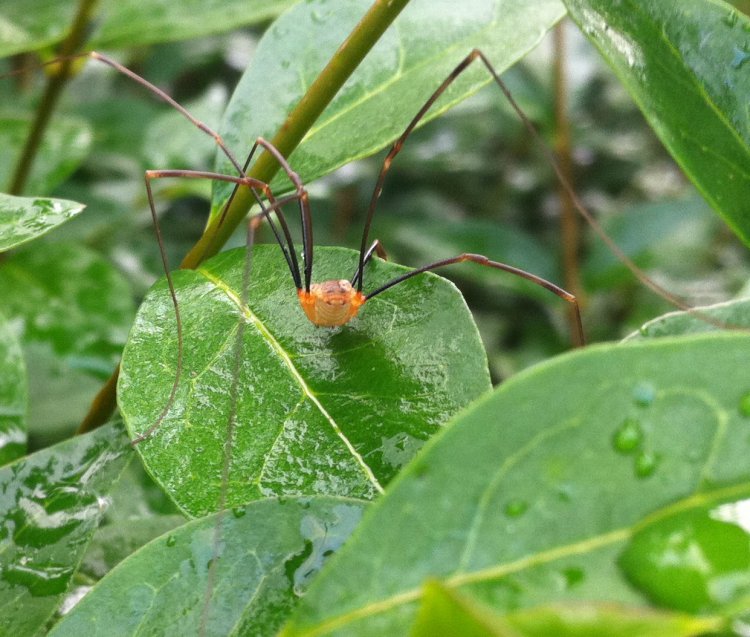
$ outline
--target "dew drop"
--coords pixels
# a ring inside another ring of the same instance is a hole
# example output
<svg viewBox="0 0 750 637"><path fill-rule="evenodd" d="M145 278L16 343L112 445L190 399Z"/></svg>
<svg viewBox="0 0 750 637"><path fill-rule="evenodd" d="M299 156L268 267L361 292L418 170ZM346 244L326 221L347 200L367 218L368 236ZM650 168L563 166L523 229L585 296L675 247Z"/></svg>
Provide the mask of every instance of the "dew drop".
<svg viewBox="0 0 750 637"><path fill-rule="evenodd" d="M170 535L167 537L166 544L167 547L174 547L177 541L175 536L174 535Z"/></svg>
<svg viewBox="0 0 750 637"><path fill-rule="evenodd" d="M738 407L739 413L744 417L750 418L750 392L746 392L740 399Z"/></svg>
<svg viewBox="0 0 750 637"><path fill-rule="evenodd" d="M636 385L633 391L633 399L636 404L641 407L649 407L654 401L656 394L656 389L650 382L643 382Z"/></svg>
<svg viewBox="0 0 750 637"><path fill-rule="evenodd" d="M235 518L241 518L245 516L247 512L247 511L246 507L240 506L232 508L232 513Z"/></svg>
<svg viewBox="0 0 750 637"><path fill-rule="evenodd" d="M642 451L635 457L634 466L635 475L639 478L648 478L654 474L658 466L660 459L658 455L651 451Z"/></svg>
<svg viewBox="0 0 750 637"><path fill-rule="evenodd" d="M644 433L640 423L636 418L626 418L617 429L613 437L613 446L616 451L623 454L629 454L635 451L641 447L644 437Z"/></svg>
<svg viewBox="0 0 750 637"><path fill-rule="evenodd" d="M631 583L657 604L691 613L709 612L721 609L750 593L750 537L747 521L750 510L750 500L737 502L679 512L670 517L659 520L636 533L618 559L618 565ZM725 515L728 507L732 515Z"/></svg>
<svg viewBox="0 0 750 637"><path fill-rule="evenodd" d="M516 518L514 517L519 517L525 513L528 509L528 502L518 499L509 501L505 506L504 509L506 516Z"/></svg>
<svg viewBox="0 0 750 637"><path fill-rule="evenodd" d="M572 588L583 581L585 578L585 574L582 568L576 567L570 567L563 569L562 574L564 578L566 587L568 589Z"/></svg>

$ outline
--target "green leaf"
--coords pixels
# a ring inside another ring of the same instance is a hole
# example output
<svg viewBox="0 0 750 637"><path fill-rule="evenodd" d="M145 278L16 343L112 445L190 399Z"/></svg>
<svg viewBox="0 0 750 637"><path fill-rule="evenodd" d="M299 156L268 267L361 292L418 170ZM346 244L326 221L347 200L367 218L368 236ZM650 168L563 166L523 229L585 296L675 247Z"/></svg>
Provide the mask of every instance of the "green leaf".
<svg viewBox="0 0 750 637"><path fill-rule="evenodd" d="M146 4L137 0L101 0L96 22L99 27L93 34L92 46L113 48L132 46L179 40L209 35L260 22L272 18L296 0L186 0L176 3L165 0L153 0ZM0 42L0 58L21 52L37 50L62 40L73 21L77 6L75 2L62 2L55 0L25 0L21 2L6 0L0 4L0 30L3 36Z"/></svg>
<svg viewBox="0 0 750 637"><path fill-rule="evenodd" d="M565 13L558 0L540 0L531 5L522 1L474 0L453 3L413 0L389 28L288 159L291 165L308 182L351 161L372 154L396 138L450 71L476 46L482 49L500 72L509 66L537 44L545 32ZM244 157L258 136L272 137L303 94L370 5L370 0L316 0L295 5L272 25L261 40L252 61L235 90L219 131L232 150ZM431 111L425 122L490 82L491 76L477 61ZM214 185L214 212L232 188L226 184ZM218 171L234 174L230 163L219 154ZM288 180L280 175L274 183L276 188L289 189ZM503 99L498 89L497 100Z"/></svg>
<svg viewBox="0 0 750 637"><path fill-rule="evenodd" d="M26 370L20 343L5 316L0 313L0 466L26 453L26 415L28 395Z"/></svg>
<svg viewBox="0 0 750 637"><path fill-rule="evenodd" d="M125 636L136 634L185 635L197 634L201 627L206 635L274 634L325 561L348 537L358 522L365 503L345 498L318 497L302 499L263 500L234 511L195 520L155 540L120 564L89 593L50 633L50 637L90 635ZM211 564L216 566L213 576L208 576ZM221 544L217 558L217 541Z"/></svg>
<svg viewBox="0 0 750 637"><path fill-rule="evenodd" d="M515 630L503 617L466 596L445 587L436 581L428 581L424 586L421 603L417 617L410 633L411 637L430 637L436 635L460 635L464 637L524 637L524 633Z"/></svg>
<svg viewBox="0 0 750 637"><path fill-rule="evenodd" d="M25 188L26 192L50 193L57 186L66 180L81 164L88 154L93 142L93 135L87 123L81 119L69 117L55 117L45 131L28 182ZM0 165L0 186L5 187L9 185L23 147L30 131L31 119L27 116L0 116L0 143L3 149L3 161Z"/></svg>
<svg viewBox="0 0 750 637"><path fill-rule="evenodd" d="M95 47L128 47L200 37L228 31L235 28L258 23L271 19L297 0L186 0L176 3L171 0L151 0L148 4L135 0L105 0L101 12L104 22L93 38Z"/></svg>
<svg viewBox="0 0 750 637"><path fill-rule="evenodd" d="M490 388L486 357L468 309L454 285L432 274L413 279L368 302L350 324L334 329L314 327L304 316L288 269L278 246L255 246L248 305L240 315L239 306L245 250L222 253L196 271L175 273L184 333L184 365L175 403L152 438L136 445L149 471L183 510L194 516L216 509L224 494L222 474L235 361L234 349L240 317L245 321L237 405L237 426L232 448L227 500L229 507L268 495L327 494L372 498L448 418ZM176 333L173 306L162 282L141 307L124 353L118 392L119 405L131 435L141 434L154 424L167 403L176 371ZM315 250L315 278L321 280L351 276L356 268L357 252L332 248ZM408 270L402 266L374 260L365 271L366 292Z"/></svg>
<svg viewBox="0 0 750 637"><path fill-rule="evenodd" d="M739 330L750 328L750 299L744 298L713 305L693 308L692 312L671 312L645 323L639 330L627 336L623 341L632 341L649 338L682 335L713 331L720 329Z"/></svg>
<svg viewBox="0 0 750 637"><path fill-rule="evenodd" d="M713 207L746 244L750 244L750 170L750 120L747 109L750 98L750 75L747 70L750 59L750 19L725 3L700 0L684 0L680 2L642 2L631 0L614 3L607 0L564 0L571 16L601 52L629 91L662 141L689 177Z"/></svg>
<svg viewBox="0 0 750 637"><path fill-rule="evenodd" d="M38 197L27 198L23 197L15 197L0 192L0 251L4 251L22 244L44 234L78 214L84 209L86 205L71 201Z"/></svg>
<svg viewBox="0 0 750 637"><path fill-rule="evenodd" d="M119 428L108 425L91 434L73 439L26 457L0 470L0 514L2 518L2 549L0 553L0 601L2 633L10 635L37 635L62 599L77 568L87 544L106 508L105 495L123 468L129 455L128 441Z"/></svg>
<svg viewBox="0 0 750 637"><path fill-rule="evenodd" d="M614 604L561 604L535 607L506 614L500 614L469 596L435 582L428 582L425 586L421 605L411 635L415 637L430 637L436 635L460 635L464 637L591 637L688 637L723 629L724 623L721 618L697 617L675 613L658 612L645 608L627 607Z"/></svg>
<svg viewBox="0 0 750 637"><path fill-rule="evenodd" d="M385 496L375 503L350 541L311 587L284 635L401 634L413 622L425 578L439 578L448 587L470 594L501 612L557 602L578 601L642 604L647 591L633 587L616 560L638 530L692 508L730 506L733 501L743 511L750 495L750 468L747 462L750 382L744 372L750 352L750 337L743 334L709 334L677 339L662 339L625 346L595 346L548 361L516 376L450 423L399 476ZM723 602L727 610L743 589L729 587ZM623 436L623 430L639 434Z"/></svg>

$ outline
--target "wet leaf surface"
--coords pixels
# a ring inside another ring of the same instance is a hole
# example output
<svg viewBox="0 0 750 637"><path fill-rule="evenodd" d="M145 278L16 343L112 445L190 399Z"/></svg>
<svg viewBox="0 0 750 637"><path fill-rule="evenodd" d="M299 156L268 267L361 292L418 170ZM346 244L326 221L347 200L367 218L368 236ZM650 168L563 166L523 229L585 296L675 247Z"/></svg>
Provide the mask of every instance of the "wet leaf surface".
<svg viewBox="0 0 750 637"><path fill-rule="evenodd" d="M194 516L215 509L221 496L237 332L240 318L245 322L240 368L236 434L233 444L227 497L230 506L268 495L321 494L373 497L439 427L461 408L489 389L486 357L475 326L460 294L451 283L430 274L397 286L366 304L350 324L334 330L313 326L301 311L290 273L278 246L255 246L247 308L239 311L245 250L236 250L219 255L194 272L180 272L175 276L183 319L185 362L176 401L154 436L136 446L150 472L184 510ZM124 353L118 403L131 433L141 433L150 428L166 405L176 371L176 332L173 306L161 287L159 296L150 295L141 307ZM320 280L352 276L357 262L357 252L330 248L315 251L315 279ZM365 292L406 271L404 267L377 260L366 269Z"/></svg>
<svg viewBox="0 0 750 637"><path fill-rule="evenodd" d="M654 598L654 588L630 578L634 567L657 579L665 574L653 569L654 554L646 550L625 568L621 557L642 533L681 523L686 511L745 511L750 492L750 469L747 462L748 376L727 371L745 369L750 338L742 334L710 334L677 339L662 339L625 346L596 346L555 359L519 374L456 419L426 447L393 484L391 490L375 503L351 540L311 587L284 635L392 634L404 632L414 619L425 578L438 578L449 588L465 592L501 612L560 602L614 602L639 606ZM740 577L715 608L726 612L745 606L746 583ZM744 562L741 555L724 570L709 568L700 575L705 586ZM625 420L636 420L642 433L625 446L619 434ZM741 515L723 520L747 543ZM675 609L673 601L660 597L660 605ZM722 538L709 529L708 544Z"/></svg>

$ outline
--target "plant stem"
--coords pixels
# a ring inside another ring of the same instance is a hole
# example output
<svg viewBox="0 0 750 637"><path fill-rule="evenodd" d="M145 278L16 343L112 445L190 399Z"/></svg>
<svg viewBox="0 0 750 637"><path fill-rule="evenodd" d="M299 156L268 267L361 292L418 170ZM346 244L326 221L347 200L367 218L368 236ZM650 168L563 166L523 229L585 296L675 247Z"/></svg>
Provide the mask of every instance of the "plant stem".
<svg viewBox="0 0 750 637"><path fill-rule="evenodd" d="M58 53L63 58L53 75L49 77L47 84L30 131L8 188L9 194L22 195L43 137L58 100L66 83L72 74L72 68L75 60L71 57L78 53L86 40L92 15L96 7L98 0L81 0L69 33L61 45Z"/></svg>
<svg viewBox="0 0 750 637"><path fill-rule="evenodd" d="M286 158L290 155L341 87L405 6L409 0L375 0L369 10L342 44L282 125L271 142ZM247 189L240 187L221 223L218 216L211 219L203 235L183 259L180 267L184 269L195 269L204 261L218 252L247 213L254 201ZM119 370L119 365L104 386L99 391L77 432L83 433L105 424L116 405L116 387ZM278 163L269 153L263 152L247 175L268 183L280 168Z"/></svg>
<svg viewBox="0 0 750 637"><path fill-rule="evenodd" d="M565 21L561 21L553 28L553 71L555 102L555 149L562 178L572 187L573 183L572 156L570 125L567 110L567 86L565 64ZM560 184L558 190L561 214L560 218L562 242L562 260L565 289L576 296L579 306L583 305L582 291L579 262L580 236L578 219L569 189ZM577 318L572 308L568 313L568 322L570 334L575 342L578 331Z"/></svg>
<svg viewBox="0 0 750 637"><path fill-rule="evenodd" d="M344 83L409 0L376 0L362 19L342 44L279 129L277 135L270 141L286 158L290 155ZM181 264L181 268L192 269L218 252L255 202L247 188L240 188L232 202L223 221L216 216L210 221L202 237L188 253ZM278 162L267 152L263 152L247 175L268 183L280 168Z"/></svg>

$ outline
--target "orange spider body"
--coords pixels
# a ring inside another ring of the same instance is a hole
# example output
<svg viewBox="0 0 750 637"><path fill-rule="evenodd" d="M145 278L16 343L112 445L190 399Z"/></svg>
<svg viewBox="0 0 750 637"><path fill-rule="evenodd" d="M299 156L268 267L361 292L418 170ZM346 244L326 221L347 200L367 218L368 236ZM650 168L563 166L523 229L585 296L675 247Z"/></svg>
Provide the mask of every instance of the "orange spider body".
<svg viewBox="0 0 750 637"><path fill-rule="evenodd" d="M334 327L344 325L357 315L359 309L366 301L365 295L354 288L348 280L332 280L321 283L311 284L309 293L303 289L298 289L298 295L301 307L310 321L317 326L324 327Z"/></svg>

